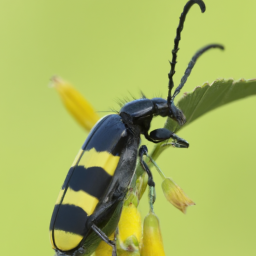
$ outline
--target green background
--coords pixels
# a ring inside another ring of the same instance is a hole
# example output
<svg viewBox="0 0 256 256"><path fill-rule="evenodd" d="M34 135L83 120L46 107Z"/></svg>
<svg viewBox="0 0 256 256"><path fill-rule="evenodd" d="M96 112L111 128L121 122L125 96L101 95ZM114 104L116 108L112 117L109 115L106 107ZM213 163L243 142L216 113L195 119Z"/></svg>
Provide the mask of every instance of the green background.
<svg viewBox="0 0 256 256"><path fill-rule="evenodd" d="M55 91L47 86L51 76L57 74L73 83L94 106L102 117L111 108L118 109L117 100L131 94L138 97L141 89L148 97L167 96L167 76L175 32L185 0L131 0L127 1L85 0L0 0L0 64L1 158L0 186L1 204L0 227L1 255L54 255L49 242L48 229L51 215L57 195L71 163L87 135L64 109ZM166 175L172 177L197 204L184 215L166 202L161 190L159 175L154 170L157 187L157 201L154 209L160 219L166 254L178 256L189 255L233 255L255 255L256 206L255 201L255 146L256 142L255 125L256 98L252 97L227 105L204 116L183 130L179 135L190 142L190 149L170 149L164 152L157 162ZM199 59L182 92L190 91L195 87L219 78L256 78L255 27L255 14L256 2L251 0L237 1L207 0L206 11L203 15L197 6L193 6L184 26L176 70L175 81L177 86L190 59L196 50L209 43L224 43L226 51L212 50ZM140 207L143 215L148 213L146 195ZM162 127L165 121L158 117L154 122L154 127Z"/></svg>

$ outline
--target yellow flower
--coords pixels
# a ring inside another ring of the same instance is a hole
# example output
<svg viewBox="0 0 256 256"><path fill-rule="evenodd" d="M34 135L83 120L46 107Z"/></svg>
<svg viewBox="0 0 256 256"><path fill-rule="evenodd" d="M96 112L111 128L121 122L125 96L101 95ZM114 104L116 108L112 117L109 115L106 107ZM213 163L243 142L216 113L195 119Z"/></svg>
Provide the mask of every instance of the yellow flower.
<svg viewBox="0 0 256 256"><path fill-rule="evenodd" d="M54 76L51 80L51 86L55 88L60 96L63 103L66 108L76 120L79 124L83 126L87 131L90 131L98 120L99 120L99 116L98 115L94 110L90 103L85 100L84 97L67 82L59 77Z"/></svg>
<svg viewBox="0 0 256 256"><path fill-rule="evenodd" d="M94 253L94 256L112 256L112 252L113 248L105 242L103 241L102 240ZM110 240L114 240L114 232L109 238Z"/></svg>
<svg viewBox="0 0 256 256"><path fill-rule="evenodd" d="M140 214L138 210L134 204L130 204L129 206L124 205L121 215L120 220L118 225L119 231L119 237L122 242L123 242L128 238L133 235L137 238L138 242L140 242L142 234L141 225L141 218Z"/></svg>
<svg viewBox="0 0 256 256"><path fill-rule="evenodd" d="M165 252L164 251L162 237L160 229L159 221L156 215L152 212L151 212L145 217L144 221L143 230L143 237L141 251L141 256L165 256Z"/></svg>
<svg viewBox="0 0 256 256"><path fill-rule="evenodd" d="M186 210L187 206L195 205L195 204L191 199L187 197L183 191L174 181L169 178L165 178L163 182L162 183L162 188L165 196L168 201L172 204L178 209L184 213L186 213Z"/></svg>

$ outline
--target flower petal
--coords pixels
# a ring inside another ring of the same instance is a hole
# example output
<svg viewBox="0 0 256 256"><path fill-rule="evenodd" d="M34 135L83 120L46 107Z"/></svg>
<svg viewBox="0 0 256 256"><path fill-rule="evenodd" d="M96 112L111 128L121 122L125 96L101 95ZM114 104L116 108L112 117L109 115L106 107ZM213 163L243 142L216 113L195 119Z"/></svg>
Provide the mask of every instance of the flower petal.
<svg viewBox="0 0 256 256"><path fill-rule="evenodd" d="M162 183L162 187L164 194L166 198L171 204L184 213L186 213L186 210L187 206L195 205L195 204L191 199L187 197L183 191L174 181L169 178L165 178L163 182Z"/></svg>
<svg viewBox="0 0 256 256"><path fill-rule="evenodd" d="M75 119L81 125L88 131L90 131L95 124L99 119L98 115L94 110L90 103L84 99L82 95L76 90L67 82L59 77L54 76L51 80L51 86L55 88L59 94L63 103L66 108Z"/></svg>

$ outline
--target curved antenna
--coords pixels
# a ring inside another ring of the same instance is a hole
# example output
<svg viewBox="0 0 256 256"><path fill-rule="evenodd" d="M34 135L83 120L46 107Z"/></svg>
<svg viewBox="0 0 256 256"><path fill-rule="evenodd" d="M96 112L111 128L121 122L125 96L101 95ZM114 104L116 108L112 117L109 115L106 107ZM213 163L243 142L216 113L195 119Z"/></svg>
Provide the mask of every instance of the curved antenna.
<svg viewBox="0 0 256 256"><path fill-rule="evenodd" d="M171 68L170 72L168 75L169 79L169 83L168 88L169 88L167 101L169 106L171 98L171 91L174 86L173 80L173 76L175 73L175 66L177 62L176 60L177 58L177 53L179 49L178 46L179 46L179 42L181 38L180 34L181 34L185 20L187 14L190 9L194 4L198 4L200 8L202 13L205 12L206 7L205 6L204 2L201 0L192 0L188 1L184 8L182 13L180 17L180 21L176 31L176 37L174 40L174 47L172 51L172 61L170 62Z"/></svg>
<svg viewBox="0 0 256 256"><path fill-rule="evenodd" d="M188 65L188 66L183 76L179 85L176 89L171 99L173 101L174 99L179 93L182 88L186 82L197 60L203 53L212 48L218 48L222 50L224 50L224 46L219 44L211 44L202 48L198 51L195 54L192 58Z"/></svg>

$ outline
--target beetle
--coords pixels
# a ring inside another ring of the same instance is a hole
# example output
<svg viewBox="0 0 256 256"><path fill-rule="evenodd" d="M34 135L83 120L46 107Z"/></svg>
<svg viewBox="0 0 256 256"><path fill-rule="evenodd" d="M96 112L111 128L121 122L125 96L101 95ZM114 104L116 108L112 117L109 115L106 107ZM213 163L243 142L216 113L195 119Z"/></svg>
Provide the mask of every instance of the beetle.
<svg viewBox="0 0 256 256"><path fill-rule="evenodd" d="M202 12L206 11L203 0L188 0L181 15L174 42L170 72L168 74L169 81L167 99L159 98L148 99L144 97L125 104L118 113L105 116L94 126L77 155L67 175L54 207L50 225L50 238L52 246L57 255L69 255L76 256L89 255L94 252L100 241L104 241L113 247L113 255L116 255L115 243L107 237L116 231L124 200L135 171L136 161L138 157L141 165L148 175L148 184L151 189L155 186L151 172L142 157L148 153L145 145L140 146L140 136L144 135L147 140L154 143L158 143L171 138L174 140L173 145L182 148L189 148L189 143L171 131L164 128L154 130L149 133L151 122L154 116L168 117L173 119L180 125L185 125L186 119L182 111L175 106L174 100L184 85L197 59L206 51L212 48L225 49L221 44L211 44L204 47L197 52L189 63L179 85L172 95L172 90L174 86L173 77L175 73L175 68L180 37L187 13L194 4L198 4ZM152 193L152 203L156 197Z"/></svg>

